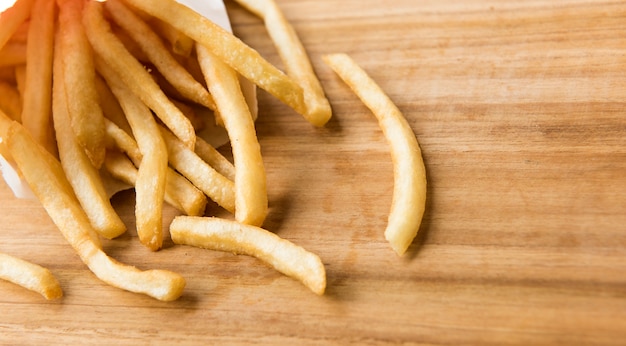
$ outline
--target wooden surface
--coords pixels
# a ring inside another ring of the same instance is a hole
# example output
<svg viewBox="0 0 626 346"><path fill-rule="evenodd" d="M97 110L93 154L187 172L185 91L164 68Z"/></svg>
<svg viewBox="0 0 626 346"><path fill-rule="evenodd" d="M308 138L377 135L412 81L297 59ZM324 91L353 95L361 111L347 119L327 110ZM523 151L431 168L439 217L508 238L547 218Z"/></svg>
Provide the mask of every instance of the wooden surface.
<svg viewBox="0 0 626 346"><path fill-rule="evenodd" d="M134 231L104 245L107 252L118 260L144 268L165 268L185 275L189 285L179 301L165 303L113 288L95 278L69 247L36 201L15 200L6 186L0 183L0 250L49 267L64 287L65 298L51 302L6 282L0 282L0 342L8 344L176 344L378 344L397 343L458 344L623 344L626 339L626 5L623 1L566 0L562 1L414 0L364 1L279 0L279 4L302 38L334 108L334 117L324 129L315 129L291 110L261 91L258 133L266 166L271 211L264 227L320 255L327 268L328 292L319 298L300 284L252 258L173 245L168 237L165 250L153 254L140 245ZM393 189L389 150L374 118L321 61L322 53L346 52L364 67L405 113L421 144L429 179L427 211L418 237L403 259L396 256L382 237ZM281 65L260 21L229 2L235 32L271 61ZM133 230L133 192L114 196L115 206ZM167 226L176 212L167 207L164 222ZM224 214L212 205L207 214Z"/></svg>

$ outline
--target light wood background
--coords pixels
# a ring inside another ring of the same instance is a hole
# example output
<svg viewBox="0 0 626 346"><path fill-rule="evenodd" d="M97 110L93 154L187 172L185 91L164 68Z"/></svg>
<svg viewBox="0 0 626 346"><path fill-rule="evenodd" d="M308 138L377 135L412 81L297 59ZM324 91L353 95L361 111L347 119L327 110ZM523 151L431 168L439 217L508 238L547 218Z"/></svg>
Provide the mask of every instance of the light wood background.
<svg viewBox="0 0 626 346"><path fill-rule="evenodd" d="M258 132L268 176L270 214L264 227L320 255L327 268L328 292L319 298L300 284L252 258L173 245L168 237L165 249L153 254L140 245L134 231L104 245L107 252L118 260L144 268L165 268L185 275L189 285L179 301L165 303L113 288L99 281L76 256L36 201L16 200L4 183L0 183L0 250L48 267L59 279L66 294L62 300L49 302L10 283L0 282L0 344L237 344L415 344L624 344L626 334L626 3L618 0L506 1L472 0L342 0L278 0L285 13L302 38L334 109L334 118L320 130L262 91ZM393 183L389 150L374 118L322 62L321 54L345 51L367 70L403 111L420 141L429 178L427 210L419 235L404 258L397 257L383 239ZM233 3L227 2L236 34L278 66L282 66L261 22ZM132 191L114 196L114 203L131 230L134 226ZM167 226L176 212L167 207L164 222ZM224 215L212 205L206 213Z"/></svg>

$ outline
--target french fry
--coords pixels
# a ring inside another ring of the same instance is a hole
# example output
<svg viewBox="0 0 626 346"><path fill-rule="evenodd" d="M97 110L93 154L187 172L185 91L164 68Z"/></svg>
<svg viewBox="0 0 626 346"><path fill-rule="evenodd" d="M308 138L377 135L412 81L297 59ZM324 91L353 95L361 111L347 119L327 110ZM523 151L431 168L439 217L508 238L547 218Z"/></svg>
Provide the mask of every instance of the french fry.
<svg viewBox="0 0 626 346"><path fill-rule="evenodd" d="M136 167L140 166L141 162L143 156L134 138L130 134L119 127L115 123L105 118L105 125L107 136L109 140L108 148L118 150L126 154L133 162Z"/></svg>
<svg viewBox="0 0 626 346"><path fill-rule="evenodd" d="M236 0L236 2L245 7L262 19L270 37L273 41L284 64L287 74L302 87L307 110L305 117L308 121L317 126L322 126L326 124L332 115L332 111L323 89L314 71L306 51L292 25L287 21L279 7L274 0Z"/></svg>
<svg viewBox="0 0 626 346"><path fill-rule="evenodd" d="M70 116L72 129L78 141L84 148L93 165L98 168L102 165L105 153L104 137L105 133L104 126L104 118L98 100L99 100L95 84L96 75L93 60L93 53L81 23L82 0L57 0L60 9L59 20L60 34L58 38L63 54L64 77L67 103Z"/></svg>
<svg viewBox="0 0 626 346"><path fill-rule="evenodd" d="M203 139L199 137L196 142L195 153L202 159L206 162L218 172L230 180L235 181L235 168L233 164L227 159L216 149L210 144Z"/></svg>
<svg viewBox="0 0 626 346"><path fill-rule="evenodd" d="M268 203L266 187L266 177L259 144L257 139L253 120L241 91L237 75L230 67L222 62L203 46L198 44L196 48L197 55L209 89L216 101L219 112L224 115L222 119L229 136L232 148L235 168L235 218L240 222L257 226L262 226L268 211Z"/></svg>
<svg viewBox="0 0 626 346"><path fill-rule="evenodd" d="M185 279L178 274L165 270L150 270L142 271L134 267L117 262L103 252L96 233L91 226L89 221L78 203L58 161L45 150L38 145L20 124L12 121L6 139L11 153L15 159L27 182L67 241L75 250L81 259L98 278L111 285L131 292L142 293L160 300L169 301L177 299L182 293L185 286Z"/></svg>
<svg viewBox="0 0 626 346"><path fill-rule="evenodd" d="M105 129L107 125L107 121L111 121L119 128L128 133L132 132L126 116L117 99L103 79L99 76L96 77L96 87L99 97L101 108L105 117Z"/></svg>
<svg viewBox="0 0 626 346"><path fill-rule="evenodd" d="M107 82L120 104L125 113L142 156L135 184L136 198L135 212L138 235L141 243L153 251L160 249L163 243L162 220L162 209L164 200L168 162L167 149L159 131L156 121L147 106L135 95L128 89L117 73L99 58L96 63L99 72Z"/></svg>
<svg viewBox="0 0 626 346"><path fill-rule="evenodd" d="M55 29L56 8L54 0L36 0L33 6L29 28L27 44L27 59L25 81L21 119L23 125L33 136L36 140L50 152L56 155L57 151L52 122L52 72Z"/></svg>
<svg viewBox="0 0 626 346"><path fill-rule="evenodd" d="M0 98L0 109L6 113L11 119L21 122L22 105L21 98L20 94L16 87L5 82L0 81L0 95L2 95Z"/></svg>
<svg viewBox="0 0 626 346"><path fill-rule="evenodd" d="M331 54L323 57L324 60L355 93L374 114L390 146L393 164L394 178L394 189L392 203L385 235L393 250L399 255L404 254L418 232L425 208L426 194L426 174L420 148L414 133L401 112L384 92L354 60L345 54Z"/></svg>
<svg viewBox="0 0 626 346"><path fill-rule="evenodd" d="M178 30L173 27L166 22L154 17L147 18L149 25L157 34L171 45L171 49L175 54L186 57L189 57L192 53L195 43L192 39L183 34Z"/></svg>
<svg viewBox="0 0 626 346"><path fill-rule="evenodd" d="M164 0L156 2L149 0L125 0L125 2L151 15L167 22L178 30L208 49L221 60L239 73L289 106L302 115L307 115L307 108L304 100L302 88L289 77L267 61L256 51L248 46L236 37L206 18L189 8L172 0Z"/></svg>
<svg viewBox="0 0 626 346"><path fill-rule="evenodd" d="M169 52L159 37L140 17L136 15L122 2L118 0L110 0L105 2L105 7L110 15L117 24L124 29L139 46L144 53L161 73L185 98L189 100L205 106L213 110L215 109L215 103L208 91L187 72Z"/></svg>
<svg viewBox="0 0 626 346"><path fill-rule="evenodd" d="M176 108L137 60L127 51L119 40L111 31L109 23L104 19L102 2L90 1L85 6L83 21L90 42L100 58L116 72L131 91L139 97L148 107L152 109L168 128L190 148L194 148L196 136L193 126L180 110Z"/></svg>
<svg viewBox="0 0 626 346"><path fill-rule="evenodd" d="M110 203L109 199L98 170L92 164L83 148L72 131L65 90L63 60L59 57L64 53L60 46L61 41L57 40L54 63L53 110L53 121L56 133L59 155L63 171L92 226L99 234L109 239L115 238L126 231L126 227Z"/></svg>
<svg viewBox="0 0 626 346"><path fill-rule="evenodd" d="M326 285L326 277L324 265L318 256L264 229L228 220L210 217L176 216L170 226L170 233L175 244L195 246L208 249L252 256L257 258L284 274L300 281L313 292L319 295L323 295Z"/></svg>
<svg viewBox="0 0 626 346"><path fill-rule="evenodd" d="M4 253L0 253L0 279L8 281L40 294L48 300L57 299L63 297L63 292L58 281L48 269L24 260Z"/></svg>
<svg viewBox="0 0 626 346"><path fill-rule="evenodd" d="M31 12L31 8L34 0L17 0L14 5L0 14L0 51L2 49L12 36L20 27L29 16Z"/></svg>
<svg viewBox="0 0 626 346"><path fill-rule="evenodd" d="M26 63L27 55L27 47L25 43L18 43L8 42L0 51L0 67L9 66L21 65Z"/></svg>
<svg viewBox="0 0 626 346"><path fill-rule="evenodd" d="M165 194L164 201L172 206L186 215L195 216L203 215L207 202L206 196L186 179L171 169L168 169L167 174ZM105 167L112 176L131 186L135 186L137 177L137 168L129 158L123 154L114 150L109 150L105 158Z"/></svg>
<svg viewBox="0 0 626 346"><path fill-rule="evenodd" d="M168 149L169 161L172 167L178 171L211 199L231 213L235 213L235 200L234 183L219 173L205 162L193 151L188 148L170 132L166 129L161 127L162 136L166 143Z"/></svg>
<svg viewBox="0 0 626 346"><path fill-rule="evenodd" d="M6 123L5 117L2 113L0 124L0 134L10 153L24 177L35 194L45 207L48 206L54 209L59 222L68 221L64 219L68 214L79 214L84 221L78 229L68 229L67 238L72 244L76 237L80 232L80 237L86 239L92 243L95 248L102 249L98 234L93 228L75 196L72 188L67 179L60 163L57 159L39 145L19 123L15 122ZM59 193L51 193L54 191Z"/></svg>

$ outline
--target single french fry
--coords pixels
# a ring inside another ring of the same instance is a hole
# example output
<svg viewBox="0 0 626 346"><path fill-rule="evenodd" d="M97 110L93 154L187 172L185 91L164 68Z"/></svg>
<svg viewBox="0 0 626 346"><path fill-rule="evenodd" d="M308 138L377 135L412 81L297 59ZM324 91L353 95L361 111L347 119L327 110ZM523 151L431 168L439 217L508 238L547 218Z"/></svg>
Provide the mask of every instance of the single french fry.
<svg viewBox="0 0 626 346"><path fill-rule="evenodd" d="M235 218L240 222L257 226L262 226L268 211L268 203L266 185L266 175L253 121L240 88L237 75L230 67L222 62L204 47L198 44L196 48L197 55L209 89L214 96L229 136L233 152L235 171Z"/></svg>
<svg viewBox="0 0 626 346"><path fill-rule="evenodd" d="M230 180L235 181L235 168L233 164L226 158L216 149L210 144L203 139L198 137L196 142L195 153L202 159L206 162L218 172Z"/></svg>
<svg viewBox="0 0 626 346"><path fill-rule="evenodd" d="M21 125L14 121L7 124L3 116L0 116L0 134L10 153L27 182L46 210L50 207L54 215L53 221L65 224L68 214L80 218L80 227L64 229L69 232L63 234L68 241L74 245L77 237L88 240L97 248L101 249L100 239L80 205L66 176L59 161L37 143Z"/></svg>
<svg viewBox="0 0 626 346"><path fill-rule="evenodd" d="M33 136L36 140L50 152L56 155L57 149L52 123L52 72L55 29L56 7L54 0L35 0L32 11L28 34L27 47L27 59L25 81L21 119L22 124Z"/></svg>
<svg viewBox="0 0 626 346"><path fill-rule="evenodd" d="M97 69L107 82L113 93L117 98L127 118L142 155L135 184L136 198L135 212L138 235L141 243L153 251L160 249L163 243L162 220L162 209L164 200L168 162L167 149L159 131L156 121L148 107L135 95L129 90L116 72L102 60L97 59Z"/></svg>
<svg viewBox="0 0 626 346"><path fill-rule="evenodd" d="M6 82L0 81L0 109L6 113L10 118L16 121L21 122L22 105L21 98L20 94L16 87Z"/></svg>
<svg viewBox="0 0 626 346"><path fill-rule="evenodd" d="M74 195L59 162L44 149L39 146L19 123L11 122L6 139L11 153L29 185L67 241L75 250L81 259L98 278L115 287L138 293L142 293L160 300L169 301L177 299L182 293L185 286L185 279L178 274L165 270L150 270L142 271L134 267L120 263L107 256L102 250L96 234Z"/></svg>
<svg viewBox="0 0 626 346"><path fill-rule="evenodd" d="M108 119L105 119L105 125L107 137L110 141L109 149L116 149L128 155L136 167L139 167L143 156L135 140L130 133L125 131Z"/></svg>
<svg viewBox="0 0 626 346"><path fill-rule="evenodd" d="M99 100L95 84L96 74L93 61L93 52L81 23L83 0L57 0L60 9L59 20L60 34L58 38L63 54L64 77L67 103L70 116L72 129L79 143L84 147L87 154L92 163L96 168L100 167L104 159L105 152L104 137L105 133L104 126L104 118L98 100Z"/></svg>
<svg viewBox="0 0 626 346"><path fill-rule="evenodd" d="M4 253L0 253L0 279L6 280L38 293L48 300L57 299L63 297L63 292L58 281L48 269L24 260Z"/></svg>
<svg viewBox="0 0 626 346"><path fill-rule="evenodd" d="M269 35L273 41L284 64L287 74L302 87L307 110L305 117L308 121L317 126L322 126L327 123L333 113L321 85L313 69L311 62L305 49L301 42L299 37L292 25L288 22L281 10L274 0L236 0L236 2L248 9L263 20Z"/></svg>
<svg viewBox="0 0 626 346"><path fill-rule="evenodd" d="M210 198L231 213L235 213L235 200L234 183L219 173L205 162L193 151L188 148L170 132L161 126L161 133L167 145L170 165L190 181Z"/></svg>
<svg viewBox="0 0 626 346"><path fill-rule="evenodd" d="M144 53L161 73L185 98L189 100L205 106L211 109L215 109L215 103L207 90L199 83L194 79L192 75L183 68L176 59L172 56L158 36L141 18L133 13L122 1L116 0L110 0L105 2L105 7L110 15L117 24L124 29L139 46Z"/></svg>
<svg viewBox="0 0 626 346"><path fill-rule="evenodd" d="M93 227L99 234L109 239L115 238L126 231L125 225L112 206L109 199L98 170L92 164L83 148L78 141L72 130L66 96L63 60L61 56L65 52L60 48L61 41L57 40L55 51L54 66L53 72L55 82L53 88L53 121L56 133L59 155L62 167L66 177Z"/></svg>
<svg viewBox="0 0 626 346"><path fill-rule="evenodd" d="M414 133L402 113L384 92L354 60L345 54L331 54L323 57L324 60L355 93L372 112L375 116L390 146L394 169L394 189L392 203L385 235L394 251L399 255L404 254L419 230L425 208L426 194L426 174L420 148Z"/></svg>
<svg viewBox="0 0 626 346"><path fill-rule="evenodd" d="M298 84L262 57L258 52L251 48L236 37L216 24L189 8L172 0L164 0L156 2L149 0L125 0L125 2L143 11L168 23L209 50L220 59L242 75L286 104L302 115L307 115L307 110L302 89Z"/></svg>
<svg viewBox="0 0 626 346"><path fill-rule="evenodd" d="M97 76L96 81L96 87L99 97L101 108L105 117L105 128L107 121L111 121L123 130L128 133L132 132L126 116L117 99L101 76Z"/></svg>
<svg viewBox="0 0 626 346"><path fill-rule="evenodd" d="M0 14L0 51L2 49L12 36L20 27L29 16L31 12L31 8L34 0L17 0L14 5Z"/></svg>
<svg viewBox="0 0 626 346"><path fill-rule="evenodd" d="M168 128L190 148L194 148L196 136L193 126L180 110L176 108L137 60L125 49L123 45L111 31L110 26L103 16L103 3L95 1L91 1L86 4L83 18L83 22L90 42L100 58L115 71L131 91L139 97L148 107L152 109Z"/></svg>
<svg viewBox="0 0 626 346"><path fill-rule="evenodd" d="M211 217L176 216L170 226L170 233L175 244L195 246L208 249L252 256L257 258L284 274L300 281L313 292L319 295L323 295L326 285L326 277L324 265L318 256L273 233L258 227L239 223L234 221Z"/></svg>
<svg viewBox="0 0 626 346"><path fill-rule="evenodd" d="M154 17L151 17L147 19L149 25L158 35L169 43L173 52L180 56L188 57L192 54L195 43L192 39L182 33L170 25L166 22Z"/></svg>

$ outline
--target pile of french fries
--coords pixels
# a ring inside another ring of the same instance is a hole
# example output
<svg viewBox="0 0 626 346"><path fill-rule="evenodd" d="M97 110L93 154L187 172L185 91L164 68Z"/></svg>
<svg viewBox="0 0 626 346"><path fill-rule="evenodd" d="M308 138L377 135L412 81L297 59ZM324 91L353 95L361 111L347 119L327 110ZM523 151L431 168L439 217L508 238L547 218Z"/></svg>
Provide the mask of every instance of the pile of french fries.
<svg viewBox="0 0 626 346"><path fill-rule="evenodd" d="M100 238L112 239L126 232L126 226L111 205L105 186L110 178L134 187L136 195L135 217L139 242L155 252L163 245L162 206L166 202L181 211L168 228L173 243L254 256L321 295L326 289L326 272L320 257L262 228L268 209L266 176L255 128L256 109L240 85L248 81L267 91L316 126L324 126L331 117L332 110L299 37L273 0L235 0L263 20L285 66L286 73L279 70L241 40L191 9L172 0L20 0L0 15L0 155L14 164L68 242L96 277L113 286L168 302L182 296L186 280L179 274L164 270L140 270L113 260L101 249ZM385 236L399 256L407 250L420 226L426 198L426 179L420 149L412 130L397 107L352 59L342 53L324 56L324 60L372 110L390 144L394 166L394 196ZM0 278L12 281L52 299L63 296L59 283L48 270L8 255L0 254ZM214 122L227 131L233 154L232 163L197 134L209 122ZM204 214L208 198L233 214L232 220ZM209 111L214 118L202 117Z"/></svg>

